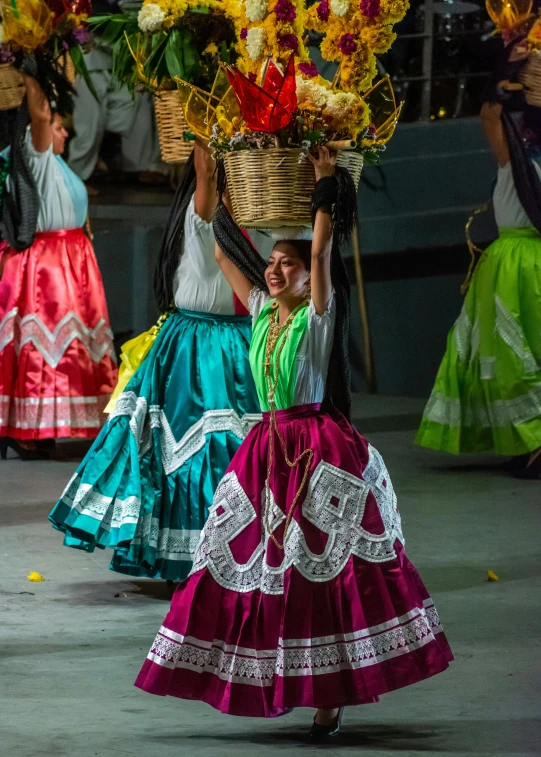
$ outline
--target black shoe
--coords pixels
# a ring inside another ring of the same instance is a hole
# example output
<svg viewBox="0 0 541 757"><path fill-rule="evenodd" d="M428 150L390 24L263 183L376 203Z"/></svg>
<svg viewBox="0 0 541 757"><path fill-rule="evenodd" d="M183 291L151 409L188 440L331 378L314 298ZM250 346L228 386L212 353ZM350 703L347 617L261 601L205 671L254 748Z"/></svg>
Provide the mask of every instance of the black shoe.
<svg viewBox="0 0 541 757"><path fill-rule="evenodd" d="M512 457L505 461L499 464L498 467L502 470L513 473L517 472L523 469L527 466L530 455L529 453L525 453L517 456Z"/></svg>
<svg viewBox="0 0 541 757"><path fill-rule="evenodd" d="M314 721L309 732L309 738L313 741L324 741L337 735L340 730L344 707L340 707L337 715L333 723L326 725L318 724L314 717Z"/></svg>
<svg viewBox="0 0 541 757"><path fill-rule="evenodd" d="M7 457L7 451L9 447L17 454L20 459L25 461L49 459L50 455L43 450L35 449L27 449L18 443L15 439L8 437L3 437L0 442L0 457L5 460Z"/></svg>
<svg viewBox="0 0 541 757"><path fill-rule="evenodd" d="M541 453L539 453L534 459L533 461L520 470L519 470L514 473L514 477L518 479L535 480L541 480Z"/></svg>

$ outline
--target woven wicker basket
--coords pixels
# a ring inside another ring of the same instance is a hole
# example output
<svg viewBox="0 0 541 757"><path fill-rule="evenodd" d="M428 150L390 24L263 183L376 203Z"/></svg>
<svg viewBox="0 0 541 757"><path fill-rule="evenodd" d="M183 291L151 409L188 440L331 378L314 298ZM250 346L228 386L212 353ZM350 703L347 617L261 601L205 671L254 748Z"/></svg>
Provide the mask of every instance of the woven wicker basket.
<svg viewBox="0 0 541 757"><path fill-rule="evenodd" d="M181 102L177 90L157 93L154 97L156 121L162 158L165 163L172 164L185 162L189 157L193 149L193 142L187 141L184 137L184 132L188 130Z"/></svg>
<svg viewBox="0 0 541 757"><path fill-rule="evenodd" d="M521 81L525 89L525 98L528 104L537 107L541 107L541 51L535 51L530 54L521 76Z"/></svg>
<svg viewBox="0 0 541 757"><path fill-rule="evenodd" d="M314 167L309 160L299 161L300 149L276 148L260 150L245 150L228 153L225 158L225 166L230 197L236 222L244 228L265 228L310 225L311 221L310 210L311 197L315 183ZM339 153L338 165L348 168L358 188L363 164L363 157L357 153L343 151Z"/></svg>
<svg viewBox="0 0 541 757"><path fill-rule="evenodd" d="M18 71L10 64L0 64L0 110L9 110L20 106L25 92L22 78Z"/></svg>

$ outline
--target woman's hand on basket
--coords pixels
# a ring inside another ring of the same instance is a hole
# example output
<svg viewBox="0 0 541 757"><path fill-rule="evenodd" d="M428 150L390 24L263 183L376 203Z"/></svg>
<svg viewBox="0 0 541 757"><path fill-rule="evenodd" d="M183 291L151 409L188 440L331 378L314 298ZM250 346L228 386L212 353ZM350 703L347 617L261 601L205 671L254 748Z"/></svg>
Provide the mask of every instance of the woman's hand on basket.
<svg viewBox="0 0 541 757"><path fill-rule="evenodd" d="M322 178L334 175L335 171L337 156L335 153L331 153L328 148L324 146L320 146L318 149L318 156L315 157L309 153L308 156L315 168L316 181L318 181Z"/></svg>

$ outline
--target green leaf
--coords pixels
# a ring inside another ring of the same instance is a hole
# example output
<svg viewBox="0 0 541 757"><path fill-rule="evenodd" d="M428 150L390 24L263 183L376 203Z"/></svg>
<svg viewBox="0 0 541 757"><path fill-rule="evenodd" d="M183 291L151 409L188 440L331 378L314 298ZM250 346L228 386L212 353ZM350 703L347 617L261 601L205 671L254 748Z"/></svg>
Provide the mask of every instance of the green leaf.
<svg viewBox="0 0 541 757"><path fill-rule="evenodd" d="M208 7L202 6L198 6L194 8L189 9L191 13L208 14L210 13L210 9Z"/></svg>
<svg viewBox="0 0 541 757"><path fill-rule="evenodd" d="M74 66L75 71L83 78L95 100L99 103L99 98L86 65L86 62L82 51L79 46L74 46L69 49L69 54Z"/></svg>
<svg viewBox="0 0 541 757"><path fill-rule="evenodd" d="M231 64L231 52L230 48L225 41L222 41L220 52L220 61L227 64Z"/></svg>
<svg viewBox="0 0 541 757"><path fill-rule="evenodd" d="M112 19L105 25L101 34L100 35L100 41L106 44L111 44L123 36L126 26L124 19L122 22Z"/></svg>
<svg viewBox="0 0 541 757"><path fill-rule="evenodd" d="M189 81L193 81L194 75L199 65L199 57L192 34L187 29L183 29L178 31L182 33L182 46L184 62L185 76L185 80Z"/></svg>
<svg viewBox="0 0 541 757"><path fill-rule="evenodd" d="M182 50L176 45L175 35L172 34L167 43L165 50L165 59L169 76L172 78L177 77L185 80L184 60L183 62Z"/></svg>

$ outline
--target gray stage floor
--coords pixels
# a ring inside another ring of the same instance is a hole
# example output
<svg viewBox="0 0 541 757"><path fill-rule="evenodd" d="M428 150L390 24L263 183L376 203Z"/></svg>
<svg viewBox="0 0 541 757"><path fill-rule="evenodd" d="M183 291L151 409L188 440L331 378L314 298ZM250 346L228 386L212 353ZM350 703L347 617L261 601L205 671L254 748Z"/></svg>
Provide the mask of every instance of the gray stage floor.
<svg viewBox="0 0 541 757"><path fill-rule="evenodd" d="M303 709L272 722L226 717L201 704L148 696L132 685L167 608L168 587L161 582L127 579L108 571L108 553L89 555L62 547L60 534L51 529L45 517L75 468L75 461L29 463L0 460L0 681L0 755L12 757L101 757L135 755L142 757L230 757L293 754L298 748L308 757L323 749L306 745L302 738L313 713ZM541 564L539 546L541 503L541 482L519 482L496 470L494 458L450 458L413 447L413 429L420 406L418 401L380 398L357 398L358 425L385 457L399 500L409 555L434 597L457 660L447 672L412 688L387 695L379 704L347 710L341 739L324 749L331 756L454 755L525 757L540 754ZM45 577L44 583L30 583L25 577L34 570ZM487 583L488 569L499 574L500 583Z"/></svg>

